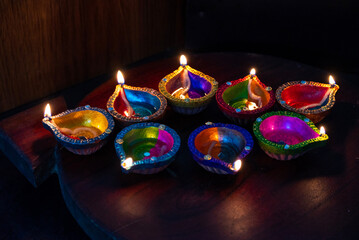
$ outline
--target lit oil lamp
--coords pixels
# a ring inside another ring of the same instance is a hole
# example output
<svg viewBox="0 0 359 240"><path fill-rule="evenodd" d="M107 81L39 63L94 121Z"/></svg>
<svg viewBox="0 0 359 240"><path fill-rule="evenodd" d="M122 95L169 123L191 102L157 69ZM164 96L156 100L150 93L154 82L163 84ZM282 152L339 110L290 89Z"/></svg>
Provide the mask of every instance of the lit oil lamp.
<svg viewBox="0 0 359 240"><path fill-rule="evenodd" d="M157 91L150 88L136 87L125 85L125 81L121 71L118 71L117 76L118 84L115 91L109 99L107 103L107 108L111 115L122 123L126 125L132 123L148 121L155 120L159 119L164 113L167 106L167 102L165 98Z"/></svg>
<svg viewBox="0 0 359 240"><path fill-rule="evenodd" d="M174 130L162 124L156 123L137 123L123 129L117 136L115 142L115 147L118 158L121 160L121 168L124 173L134 172L140 174L152 174L163 170L173 161L180 146L180 138Z"/></svg>
<svg viewBox="0 0 359 240"><path fill-rule="evenodd" d="M244 157L249 154L253 147L253 141L252 137L248 131L238 126L230 124L215 123L207 122L206 124L194 130L190 135L188 141L188 145L194 159L198 164L208 171L219 174L236 174L241 168Z"/></svg>
<svg viewBox="0 0 359 240"><path fill-rule="evenodd" d="M79 155L88 155L97 151L106 143L107 139L114 127L114 121L110 114L105 111L105 110L88 106L76 108L72 110L68 110L55 116L51 116L50 104L47 104L44 114L43 123L44 127L53 133L57 141L67 149L72 152Z"/></svg>
<svg viewBox="0 0 359 240"><path fill-rule="evenodd" d="M255 70L256 69L252 69L249 75L241 79L236 80L227 82L225 84L221 85L216 94L217 103L222 112L230 119L235 122L241 124L245 124L254 121L255 119L273 106L275 102L274 94L271 87L268 87L261 82L256 75Z"/></svg>
<svg viewBox="0 0 359 240"><path fill-rule="evenodd" d="M194 69L187 65L187 60L183 54L180 59L180 64L181 64L179 68L162 79L159 84L159 90L168 100L171 104L173 110L179 113L184 114L195 114L200 112L205 109L217 90L218 84L215 79L201 72Z"/></svg>
<svg viewBox="0 0 359 240"><path fill-rule="evenodd" d="M335 104L335 95L339 87L335 82L333 77L330 74L329 79L329 84L327 84L309 81L298 81L288 82L282 85L277 89L276 94L276 98L280 105L286 109L295 112L305 115L315 123L319 122L329 114L330 110Z"/></svg>
<svg viewBox="0 0 359 240"><path fill-rule="evenodd" d="M319 130L310 119L297 113L284 111L279 111L277 112L269 112L258 118L256 120L253 126L253 130L254 134L258 140L260 147L265 151L267 155L275 159L282 160L290 160L298 157L310 150L324 145L328 139L328 135L325 133L324 126Z"/></svg>

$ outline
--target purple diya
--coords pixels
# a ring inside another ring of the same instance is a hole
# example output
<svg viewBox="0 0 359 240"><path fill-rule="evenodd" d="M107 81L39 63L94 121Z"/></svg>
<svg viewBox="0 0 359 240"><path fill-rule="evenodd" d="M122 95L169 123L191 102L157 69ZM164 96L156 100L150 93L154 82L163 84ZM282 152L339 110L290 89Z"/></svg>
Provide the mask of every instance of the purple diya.
<svg viewBox="0 0 359 240"><path fill-rule="evenodd" d="M190 135L188 141L188 145L195 161L201 166L208 171L219 174L236 174L241 168L243 158L253 149L253 140L249 132L243 128L231 124L215 123L207 122L206 124L194 130Z"/></svg>
<svg viewBox="0 0 359 240"><path fill-rule="evenodd" d="M107 108L110 114L116 119L125 125L138 122L150 121L157 120L162 117L164 113L167 106L167 102L165 98L157 91L153 89L147 88L134 87L130 86L124 84L124 79L122 73L118 70L117 76L118 84L114 93L109 99L107 104Z"/></svg>
<svg viewBox="0 0 359 240"><path fill-rule="evenodd" d="M253 130L254 134L258 140L260 147L265 151L267 155L278 160L290 160L298 157L310 150L324 145L328 139L328 136L323 127L319 130L307 117L293 112L281 111L276 112L269 112L258 118L256 120L253 126Z"/></svg>
<svg viewBox="0 0 359 240"><path fill-rule="evenodd" d="M282 85L277 89L276 94L276 98L280 105L288 110L296 112L304 115L310 119L315 123L319 122L328 114L335 103L335 95L339 87L335 82L331 75L329 78L329 84L326 84L308 81L295 81L286 83Z"/></svg>
<svg viewBox="0 0 359 240"><path fill-rule="evenodd" d="M88 155L93 153L100 149L106 142L108 137L114 128L114 121L110 114L105 111L105 110L88 106L83 107L79 107L75 109L66 111L55 116L51 116L50 106L47 105L44 116L43 123L44 127L53 133L58 142L71 152L80 155Z"/></svg>
<svg viewBox="0 0 359 240"><path fill-rule="evenodd" d="M216 94L216 100L219 107L226 117L235 122L239 124L246 124L255 120L259 116L270 109L274 105L275 101L274 94L271 87L268 87L261 82L255 74L255 70L252 68L250 75L247 76L241 79L236 80L227 82L220 87Z"/></svg>
<svg viewBox="0 0 359 240"><path fill-rule="evenodd" d="M215 79L207 75L188 66L186 58L182 54L181 59L181 65L178 69L164 77L159 83L159 90L168 100L171 104L173 110L179 113L184 114L195 114L200 112L204 110L207 106L211 100L218 88L218 84Z"/></svg>
<svg viewBox="0 0 359 240"><path fill-rule="evenodd" d="M115 147L117 155L121 161L121 166L122 172L127 173L132 172L142 174L152 174L163 170L173 161L180 146L180 138L174 130L162 124L156 123L137 123L123 129L117 136L115 142Z"/></svg>

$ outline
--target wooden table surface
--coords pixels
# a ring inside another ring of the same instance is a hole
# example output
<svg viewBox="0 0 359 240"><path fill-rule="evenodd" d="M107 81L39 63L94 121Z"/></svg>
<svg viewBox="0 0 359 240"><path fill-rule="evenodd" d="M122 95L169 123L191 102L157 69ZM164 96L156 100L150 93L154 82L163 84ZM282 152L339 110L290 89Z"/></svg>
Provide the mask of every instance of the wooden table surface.
<svg viewBox="0 0 359 240"><path fill-rule="evenodd" d="M101 150L91 156L77 156L58 146L55 150L56 168L62 194L68 209L85 232L93 239L111 239L115 238L134 239L359 239L359 124L358 115L359 99L357 95L359 83L354 75L324 71L307 65L274 57L244 53L207 53L187 56L189 65L213 77L221 84L247 75L251 68L255 67L260 80L274 89L287 81L308 80L327 83L329 73L333 74L340 88L336 96L337 101L331 114L318 124L326 127L329 140L327 146L309 152L296 160L288 161L278 161L270 158L261 150L256 142L253 151L246 159L240 172L234 176L222 176L207 172L194 161L187 146L188 136L194 129L208 121L231 123L220 111L214 99L204 112L193 116L186 116L175 113L169 108L161 122L176 130L182 141L176 160L163 172L150 176L121 173L119 161L115 154L113 140L122 127L117 124L111 139ZM64 208L55 177L53 177L36 189L22 180L21 176L5 162L1 161L0 176L0 213L0 238L11 239L82 239L86 238ZM126 83L135 86L144 86L158 89L158 82L167 74L178 68L178 56L143 64L124 72ZM109 79L84 98L79 105L89 105L103 108L116 86L116 79ZM252 133L252 125L244 127ZM273 110L277 110L281 107L276 104ZM34 146L32 141L29 146Z"/></svg>
<svg viewBox="0 0 359 240"><path fill-rule="evenodd" d="M302 64L277 58L253 54L237 53L214 53L210 54L187 55L190 66L213 77L221 84L247 75L251 68L255 67L260 80L274 89L285 82L299 80L311 80L321 82L327 82L329 74L334 74L340 89L337 95L337 101L331 114L318 125L324 125L330 138L326 147L314 150L295 160L289 161L278 161L270 158L255 144L253 151L245 160L242 170L236 176L222 176L207 172L193 160L187 145L188 136L194 129L208 121L230 123L220 111L214 99L205 111L197 115L187 116L178 114L169 109L161 122L176 130L181 138L181 146L176 159L165 171L154 175L123 174L120 170L120 165L115 153L113 139L122 128L117 124L114 136L103 149L90 156L77 156L60 147L56 151L58 176L65 202L73 216L90 237L99 239L114 238L137 239L326 239L359 238L359 146L358 98L355 93L359 90L355 76L337 73L331 73ZM178 57L148 63L124 72L126 83L130 85L151 87L157 89L158 82L167 74L178 67ZM80 103L103 108L115 88L116 80L110 79L91 93ZM252 126L244 127L252 133ZM275 109L281 108L276 104Z"/></svg>

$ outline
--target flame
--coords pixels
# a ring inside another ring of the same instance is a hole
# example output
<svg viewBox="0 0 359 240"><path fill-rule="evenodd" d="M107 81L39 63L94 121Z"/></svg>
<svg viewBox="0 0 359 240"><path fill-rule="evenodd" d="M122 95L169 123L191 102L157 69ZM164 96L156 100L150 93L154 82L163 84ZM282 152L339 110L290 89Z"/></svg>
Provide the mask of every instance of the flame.
<svg viewBox="0 0 359 240"><path fill-rule="evenodd" d="M185 56L183 55L181 55L180 59L180 63L182 66L187 65L187 60Z"/></svg>
<svg viewBox="0 0 359 240"><path fill-rule="evenodd" d="M330 75L329 78L329 84L331 85L335 85L336 83L332 75Z"/></svg>
<svg viewBox="0 0 359 240"><path fill-rule="evenodd" d="M233 170L235 171L239 171L242 165L242 161L239 159L235 161L233 165Z"/></svg>
<svg viewBox="0 0 359 240"><path fill-rule="evenodd" d="M44 113L44 117L51 117L51 108L49 103L48 103L45 108Z"/></svg>
<svg viewBox="0 0 359 240"><path fill-rule="evenodd" d="M253 102L250 102L249 100L248 105L248 110L253 110L257 108L258 108L257 104Z"/></svg>
<svg viewBox="0 0 359 240"><path fill-rule="evenodd" d="M320 135L322 135L326 134L325 129L322 125L320 128Z"/></svg>
<svg viewBox="0 0 359 240"><path fill-rule="evenodd" d="M126 169L127 170L128 170L132 167L133 163L133 159L130 157L128 158L124 161L123 161L121 165L122 165L122 167Z"/></svg>
<svg viewBox="0 0 359 240"><path fill-rule="evenodd" d="M125 82L125 81L122 73L119 69L117 73L117 78L118 84L119 84L123 85Z"/></svg>
<svg viewBox="0 0 359 240"><path fill-rule="evenodd" d="M127 110L124 111L125 116L129 117L129 114Z"/></svg>
<svg viewBox="0 0 359 240"><path fill-rule="evenodd" d="M250 72L250 75L255 75L256 73L256 71L253 67Z"/></svg>

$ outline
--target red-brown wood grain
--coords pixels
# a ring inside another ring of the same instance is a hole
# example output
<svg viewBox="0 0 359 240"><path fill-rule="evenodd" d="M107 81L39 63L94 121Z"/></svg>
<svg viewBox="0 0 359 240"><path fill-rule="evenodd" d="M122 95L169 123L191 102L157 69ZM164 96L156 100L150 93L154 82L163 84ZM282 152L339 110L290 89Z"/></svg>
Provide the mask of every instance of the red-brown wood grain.
<svg viewBox="0 0 359 240"><path fill-rule="evenodd" d="M116 156L113 143L114 135L105 147L93 155L87 156L77 156L61 148L57 149L56 154L58 161L58 175L65 202L75 218L88 235L95 239L123 238L128 239L346 239L359 237L356 224L359 218L359 176L358 157L359 127L356 94L357 85L355 76L337 73L335 77L340 87L336 104L331 114L318 125L325 125L330 139L326 147L314 150L293 161L279 161L269 158L256 144L251 154L246 158L241 171L236 176L221 176L204 171L192 158L187 145L188 136L194 129L208 121L231 123L223 115L213 101L203 113L192 116L180 115L169 109L161 122L176 130L181 138L181 146L176 159L166 170L158 174L148 176L120 173L120 162ZM254 66L261 81L275 89L284 82L298 80L312 80L325 83L329 73L303 64L267 56L241 53L217 53L209 54L187 55L190 66L215 78L220 84L246 75ZM125 71L126 84L137 86L146 86L156 88L159 80L178 67L178 56L150 63ZM111 79L86 97L80 104L104 107L116 84L115 79ZM116 135L122 127L117 124ZM251 132L252 126L243 126Z"/></svg>
<svg viewBox="0 0 359 240"><path fill-rule="evenodd" d="M53 156L52 156L56 141L51 133L47 130L43 128L42 121L46 102L42 103L11 116L0 121L0 148L24 176L29 180L32 185L36 187L44 181L53 172L53 168L55 164ZM66 110L66 104L64 98L60 96L48 101L52 108L53 113L59 113Z"/></svg>
<svg viewBox="0 0 359 240"><path fill-rule="evenodd" d="M61 0L63 1L31 0L17 1L5 0L0 2L0 107L0 113L20 105L48 95L84 81L115 70L120 66L123 66L164 51L177 49L183 45L184 31L183 23L184 13L184 0L169 1L165 0L128 0L120 1L116 0L104 1L98 0L82 1Z"/></svg>

